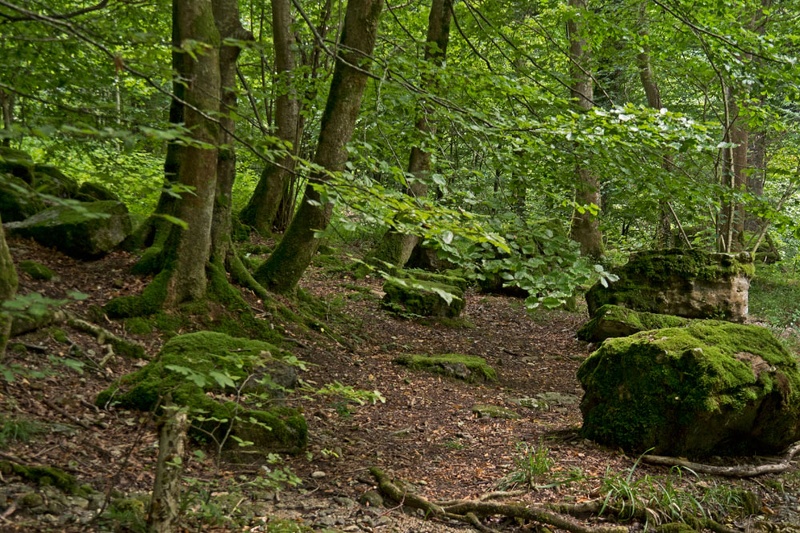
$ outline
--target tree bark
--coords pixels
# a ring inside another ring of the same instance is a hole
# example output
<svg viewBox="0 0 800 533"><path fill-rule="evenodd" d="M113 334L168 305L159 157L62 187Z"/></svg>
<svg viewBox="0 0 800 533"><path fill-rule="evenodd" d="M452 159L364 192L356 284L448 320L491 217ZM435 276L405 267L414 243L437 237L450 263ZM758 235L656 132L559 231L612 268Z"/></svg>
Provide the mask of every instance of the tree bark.
<svg viewBox="0 0 800 533"><path fill-rule="evenodd" d="M0 302L10 300L15 296L18 285L18 279L16 270L6 241L1 219L0 222ZM4 359L6 348L10 333L12 320L10 315L4 312L0 312L0 362Z"/></svg>
<svg viewBox="0 0 800 533"><path fill-rule="evenodd" d="M242 222L251 226L263 236L271 233L283 198L287 188L287 181L295 166L295 160L300 144L299 132L300 106L295 80L296 62L293 47L295 39L291 31L292 19L289 0L272 0L272 15L277 93L275 104L275 118L277 137L286 145L286 154L273 164L268 164L263 170L256 188L247 205L239 215Z"/></svg>
<svg viewBox="0 0 800 533"><path fill-rule="evenodd" d="M432 0L427 33L424 60L432 67L439 68L444 64L449 40L453 0ZM401 268L405 265L420 239L415 235L409 235L389 230L372 254L374 258ZM421 146L414 146L411 150L407 172L414 177L406 193L413 197L421 197L426 195L428 191L427 179L430 172L431 155ZM423 98L420 103L417 120L415 126L423 137L433 136L436 132L436 125L429 121L429 117L432 112L431 105ZM424 90L428 92L436 92L436 77L432 74L423 77L422 84Z"/></svg>
<svg viewBox="0 0 800 533"><path fill-rule="evenodd" d="M165 415L166 419L160 429L159 446L159 451L153 492L148 517L148 530L152 533L172 533L179 517L180 509L180 503L182 463L185 453L186 434L190 425L186 410L181 409L176 411L167 411Z"/></svg>
<svg viewBox="0 0 800 533"><path fill-rule="evenodd" d="M747 184L747 175L749 132L745 119L741 115L741 110L735 90L729 86L725 90L725 97L728 103L728 113L729 119L727 126L726 142L733 144L732 148L725 148L722 169L722 175L725 185L731 190L731 194L745 191ZM742 251L744 244L745 213L743 204L732 198L724 204L722 225L723 247L722 251L727 252Z"/></svg>
<svg viewBox="0 0 800 533"><path fill-rule="evenodd" d="M222 44L219 54L219 62L221 101L219 123L219 130L216 189L211 230L211 258L222 263L226 261L231 251L232 209L232 190L236 175L236 153L234 145L235 122L232 116L237 107L236 86L236 63L241 50L239 46ZM212 0L215 22L222 41L229 38L241 41L254 39L251 33L244 29L240 21L238 0Z"/></svg>
<svg viewBox="0 0 800 533"><path fill-rule="evenodd" d="M352 136L368 77L364 70L369 68L368 59L374 49L380 13L383 6L383 0L349 0L347 7L337 58L326 107L322 117L321 126L314 163L328 172L339 172L343 170L347 159L346 145ZM281 241L267 261L256 271L255 278L270 291L281 293L291 292L308 266L319 244L314 232L327 228L332 211L332 204L320 205L321 197L314 186L327 182L326 172L315 172L310 176L301 205Z"/></svg>
<svg viewBox="0 0 800 533"><path fill-rule="evenodd" d="M205 294L207 282L205 268L210 255L212 214L216 189L219 127L211 117L218 115L220 108L220 82L219 59L220 36L215 24L211 0L174 0L173 24L177 27L177 36L181 46L192 46L193 55L177 47L172 53L183 55L181 62L184 69L177 74L186 82L183 111L184 123L194 142L190 145L175 146L177 166L177 181L192 192L183 192L176 204L175 215L186 223L186 228L173 224L165 243L166 267L171 270L165 301L166 306L174 306L184 301L202 298Z"/></svg>
<svg viewBox="0 0 800 533"><path fill-rule="evenodd" d="M602 235L599 226L598 216L591 213L586 207L593 205L600 209L602 205L599 178L580 161L576 166L575 173L576 177L575 196L576 207L571 222L570 237L579 244L582 255L598 258L603 255ZM593 82L588 72L589 54L587 50L582 25L577 20L587 9L587 0L569 0L569 5L576 10L576 16L570 19L567 24L570 44L571 76L571 95L578 109L585 112L593 108Z"/></svg>
<svg viewBox="0 0 800 533"><path fill-rule="evenodd" d="M11 137L10 137L13 120L14 94L1 90L0 91L0 109L3 115L3 128L8 134L0 141L0 145L7 147L10 146Z"/></svg>

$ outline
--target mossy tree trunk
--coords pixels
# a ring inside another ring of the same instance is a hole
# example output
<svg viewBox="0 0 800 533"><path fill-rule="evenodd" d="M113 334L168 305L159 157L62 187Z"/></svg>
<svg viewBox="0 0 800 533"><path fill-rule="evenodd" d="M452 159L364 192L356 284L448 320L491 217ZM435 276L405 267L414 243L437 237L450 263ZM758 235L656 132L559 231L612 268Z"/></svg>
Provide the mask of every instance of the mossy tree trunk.
<svg viewBox="0 0 800 533"><path fill-rule="evenodd" d="M453 0L433 0L430 11L424 59L433 68L441 67L445 60L449 39ZM390 229L371 255L376 259L401 268L405 265L419 241L419 236L400 233ZM421 144L412 148L407 171L414 177L407 191L411 197L421 197L426 195L428 191L427 181L431 170L431 156ZM423 138L435 135L437 126L429 121L432 110L428 102L422 98L415 127ZM428 92L436 93L436 74L432 73L423 77L423 88Z"/></svg>
<svg viewBox="0 0 800 533"><path fill-rule="evenodd" d="M232 190L236 175L236 153L234 145L235 122L233 116L237 106L236 87L236 63L241 50L240 46L223 44L220 49L219 60L221 103L219 121L219 130L216 189L211 232L211 259L222 263L227 262L232 250L231 240L232 222ZM248 41L253 40L252 34L244 29L240 21L238 0L212 0L215 21L221 40L232 39L239 41Z"/></svg>
<svg viewBox="0 0 800 533"><path fill-rule="evenodd" d="M598 258L603 255L602 235L599 226L598 213L594 214L586 207L594 205L599 209L602 205L599 178L583 162L577 162L575 170L575 199L576 207L571 222L570 237L579 244L582 255ZM567 24L570 46L571 95L578 109L585 112L593 108L593 81L589 73L589 55L583 34L585 30L579 21L584 17L587 10L587 0L569 0L569 5L576 11Z"/></svg>
<svg viewBox="0 0 800 533"><path fill-rule="evenodd" d="M18 279L16 271L5 237L1 219L0 221L0 302L6 301L11 299L15 296L18 285ZM12 319L7 313L0 312L0 362L4 358L6 346L9 338Z"/></svg>
<svg viewBox="0 0 800 533"><path fill-rule="evenodd" d="M369 58L374 48L383 0L350 0L348 4L326 107L321 120L321 126L314 163L328 172L341 172L347 160L346 146L352 136L368 77L364 69L369 69ZM311 175L301 204L283 238L271 256L255 273L255 278L270 291L281 293L291 292L310 263L319 243L314 232L327 228L332 212L332 204L320 205L321 197L313 185L323 184L327 179L325 172L316 172Z"/></svg>
<svg viewBox="0 0 800 533"><path fill-rule="evenodd" d="M292 47L296 41L291 29L292 19L289 0L272 0L273 41L275 52L275 64L278 92L275 102L275 120L277 137L286 145L286 154L274 163L268 164L263 170L256 188L247 205L239 215L242 222L251 226L263 236L271 233L282 201L287 188L287 182L295 166L295 157L298 152L300 141L300 103L295 82L296 68L295 52Z"/></svg>
<svg viewBox="0 0 800 533"><path fill-rule="evenodd" d="M215 23L211 0L174 0L173 21L181 48L173 48L173 54L183 55L182 64L183 70L177 73L186 85L183 110L184 124L193 140L192 145L177 146L177 181L192 192L182 193L176 204L175 215L185 223L185 227L177 224L172 225L164 246L165 268L171 272L166 285L165 305L172 306L184 301L201 298L205 295L207 282L205 267L210 255L212 218L216 188L219 126L215 119L220 109L220 81L219 58L220 36ZM184 49L190 47L192 53Z"/></svg>

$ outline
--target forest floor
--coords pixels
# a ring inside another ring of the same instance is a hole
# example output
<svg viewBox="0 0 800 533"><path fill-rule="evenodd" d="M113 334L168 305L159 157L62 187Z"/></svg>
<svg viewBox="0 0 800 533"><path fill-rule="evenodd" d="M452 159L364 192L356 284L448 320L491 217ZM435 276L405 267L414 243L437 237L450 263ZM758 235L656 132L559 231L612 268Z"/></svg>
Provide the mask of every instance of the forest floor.
<svg viewBox="0 0 800 533"><path fill-rule="evenodd" d="M798 471L741 480L712 477L643 464L619 450L603 447L579 437L581 388L574 374L591 349L573 337L586 314L551 311L529 315L519 299L468 292L464 320L446 325L397 317L380 310L381 282L375 279L355 280L334 261L318 261L301 285L328 309L316 331L275 320L275 327L285 331L285 347L309 365L300 375L308 391L334 383L333 394L295 393L286 402L303 409L309 425L308 453L286 457L268 473L262 466L227 462L211 450L194 448L185 465L186 531L336 531L437 532L475 530L472 526L452 521L426 520L420 511L407 511L395 502L373 500L376 483L367 470L375 465L427 500L473 499L500 489L523 489L512 500L524 503L608 501L619 507L630 492L649 508L648 523L636 518L621 522L634 532L683 515L706 513L734 531L799 531ZM0 445L0 462L59 467L95 491L69 496L6 472L0 473L0 531L141 531L142 496L152 488L157 450L156 425L147 414L94 407L95 396L115 379L146 364L111 353L92 336L60 325L16 337L4 363L15 379L0 378L0 414L5 422ZM64 298L71 289L87 294L89 298L65 304L74 314L88 318L90 306L102 305L112 297L141 291L147 280L127 273L134 257L118 252L98 262L79 262L21 239L9 242L15 261L36 260L58 273L58 281L37 281L20 273L20 293L38 292L51 298ZM483 357L497 371L498 381L472 384L449 377L413 371L393 362L398 355L459 353ZM148 355L155 356L165 339L157 331L145 336L127 333L122 322L104 320L98 325L145 345ZM497 518L483 522L498 531L537 531L535 523ZM519 418L478 417L474 408L480 404L507 408ZM291 472L302 484L277 488L272 481ZM607 518L584 517L581 524L590 528L607 522ZM81 372L61 363L64 359L81 362ZM254 309L260 309L254 295L247 295Z"/></svg>

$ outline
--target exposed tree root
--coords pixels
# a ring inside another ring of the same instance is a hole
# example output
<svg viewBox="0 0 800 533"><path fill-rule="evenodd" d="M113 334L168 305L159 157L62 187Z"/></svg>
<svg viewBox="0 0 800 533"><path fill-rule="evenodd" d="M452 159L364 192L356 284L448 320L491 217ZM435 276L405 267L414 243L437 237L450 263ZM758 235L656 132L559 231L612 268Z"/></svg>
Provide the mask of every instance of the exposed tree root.
<svg viewBox="0 0 800 533"><path fill-rule="evenodd" d="M370 472L377 482L379 490L386 496L406 506L423 510L430 517L447 518L461 521L472 525L480 531L493 531L480 522L479 517L502 516L509 518L518 518L544 524L575 533L627 533L628 528L623 526L599 526L593 527L582 524L570 517L541 506L528 506L521 504L506 504L484 501L464 500L449 502L444 506L429 501L421 496L407 492L396 485L380 469L373 467Z"/></svg>
<svg viewBox="0 0 800 533"><path fill-rule="evenodd" d="M781 457L779 462L759 465L716 466L697 463L674 457L647 455L642 456L642 461L652 464L667 466L677 466L689 469L697 473L716 475L726 477L735 477L739 478L752 477L773 473L781 473L793 468L792 459L800 450L800 441L788 448Z"/></svg>
<svg viewBox="0 0 800 533"><path fill-rule="evenodd" d="M137 358L144 358L146 354L143 346L137 343L119 337L112 332L102 327L79 318L67 311L56 309L43 314L35 318L14 318L12 325L12 337L53 325L65 324L74 329L94 336L100 345L109 345L117 354Z"/></svg>

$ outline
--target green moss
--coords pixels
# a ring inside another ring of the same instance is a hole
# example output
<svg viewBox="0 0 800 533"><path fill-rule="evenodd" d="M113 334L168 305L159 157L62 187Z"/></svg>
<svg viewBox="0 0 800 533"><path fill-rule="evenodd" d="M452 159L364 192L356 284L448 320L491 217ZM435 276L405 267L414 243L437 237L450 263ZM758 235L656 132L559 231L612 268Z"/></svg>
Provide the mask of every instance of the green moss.
<svg viewBox="0 0 800 533"><path fill-rule="evenodd" d="M176 337L166 343L157 359L139 370L120 379L98 395L96 404L103 407L113 402L125 408L147 411L154 409L162 397L169 393L176 404L189 407L193 417L193 435L203 438L211 435L219 441L226 439L229 432L242 439L270 449L295 452L303 448L307 440L307 430L304 418L294 409L282 408L254 410L236 402L220 402L208 396L208 392L228 394L235 393L244 381L275 361L279 361L286 353L272 345L261 341L232 337L218 333L205 331ZM254 386L254 390L265 391L264 387Z"/></svg>
<svg viewBox="0 0 800 533"><path fill-rule="evenodd" d="M84 495L85 491L77 482L75 477L58 468L46 466L26 466L14 463L4 462L0 463L6 463L0 466L0 470L4 471L10 471L24 479L35 483L40 486L53 486L68 494L75 495Z"/></svg>
<svg viewBox="0 0 800 533"><path fill-rule="evenodd" d="M581 408L584 414L584 436L638 453L654 446L657 452L668 442L684 442L686 454L717 453L715 438L722 439L720 431L737 432L736 424L752 424L758 408L769 397L775 411L760 414L764 419L758 438L730 444L731 449L753 447L780 448L796 431L800 393L800 373L797 363L766 328L706 320L693 322L684 328L670 328L638 333L629 337L608 339L578 369L578 377L586 393ZM713 431L697 421L712 420L721 416L730 416L732 427ZM765 368L753 371L763 360Z"/></svg>
<svg viewBox="0 0 800 533"><path fill-rule="evenodd" d="M135 335L147 335L153 332L152 326L149 320L142 317L132 317L125 320L125 330L129 333Z"/></svg>
<svg viewBox="0 0 800 533"><path fill-rule="evenodd" d="M607 304L598 309L593 318L580 329L576 335L579 339L589 342L599 342L611 337L624 337L642 331L674 327L681 327L690 323L690 319L667 315L633 310L620 306Z"/></svg>
<svg viewBox="0 0 800 533"><path fill-rule="evenodd" d="M440 355L402 355L395 358L394 362L415 370L422 370L450 376L470 382L483 381L496 381L497 377L495 370L482 357L459 354L444 354Z"/></svg>
<svg viewBox="0 0 800 533"><path fill-rule="evenodd" d="M146 249L136 264L132 267L131 272L138 275L147 275L156 273L161 271L165 264L165 256L163 246L154 244Z"/></svg>
<svg viewBox="0 0 800 533"><path fill-rule="evenodd" d="M522 417L519 414L512 410L499 406L484 404L479 404L472 407L471 412L481 418L510 419L518 419Z"/></svg>
<svg viewBox="0 0 800 533"><path fill-rule="evenodd" d="M157 275L148 285L143 291L141 295L135 296L125 296L113 299L106 304L103 309L110 318L125 318L146 316L151 315L159 311L166 298L167 292L167 285L171 275L171 271L165 270Z"/></svg>
<svg viewBox="0 0 800 533"><path fill-rule="evenodd" d="M57 342L63 344L70 344L70 340L68 336L64 330L57 328L51 329L51 337Z"/></svg>
<svg viewBox="0 0 800 533"><path fill-rule="evenodd" d="M44 504L44 498L42 495L35 492L30 492L23 495L18 501L20 506L24 509L33 508L38 507Z"/></svg>
<svg viewBox="0 0 800 533"><path fill-rule="evenodd" d="M46 266L34 261L26 260L18 263L18 269L27 274L33 279L37 280L50 281L57 277L54 271L53 271Z"/></svg>

